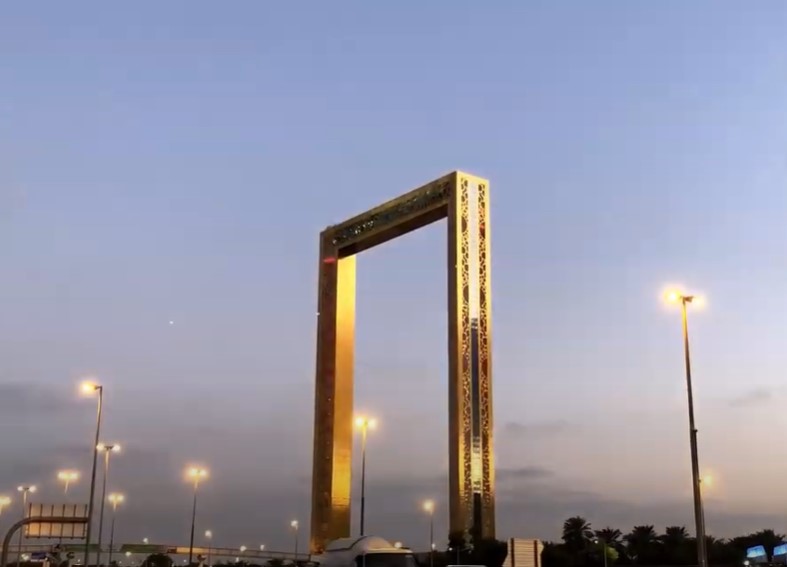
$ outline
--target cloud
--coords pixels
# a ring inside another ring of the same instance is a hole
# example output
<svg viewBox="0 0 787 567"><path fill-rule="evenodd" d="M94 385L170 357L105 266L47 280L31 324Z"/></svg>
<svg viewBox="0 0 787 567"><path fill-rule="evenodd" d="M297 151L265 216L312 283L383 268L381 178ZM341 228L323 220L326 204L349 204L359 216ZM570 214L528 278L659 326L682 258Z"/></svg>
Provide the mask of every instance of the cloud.
<svg viewBox="0 0 787 567"><path fill-rule="evenodd" d="M573 425L569 422L565 420L546 420L546 421L523 423L524 422L507 422L504 426L503 433L514 436L524 436L535 435L539 436L559 434L573 429Z"/></svg>
<svg viewBox="0 0 787 567"><path fill-rule="evenodd" d="M33 414L37 412L54 412L63 410L68 407L63 398L57 390L37 384L11 383L0 383L0 413L17 414Z"/></svg>
<svg viewBox="0 0 787 567"><path fill-rule="evenodd" d="M764 404L770 401L773 397L773 392L765 388L755 388L732 399L728 402L730 407L739 408L750 407Z"/></svg>

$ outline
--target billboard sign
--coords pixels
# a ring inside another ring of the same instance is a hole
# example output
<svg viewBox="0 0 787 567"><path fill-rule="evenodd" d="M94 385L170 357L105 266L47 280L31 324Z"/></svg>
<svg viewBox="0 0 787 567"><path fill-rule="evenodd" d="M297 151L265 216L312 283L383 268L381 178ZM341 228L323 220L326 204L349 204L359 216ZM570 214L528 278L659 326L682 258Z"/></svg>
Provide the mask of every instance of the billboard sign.
<svg viewBox="0 0 787 567"><path fill-rule="evenodd" d="M26 518L72 518L79 521L75 523L41 522L33 522L25 525L24 531L25 537L32 538L84 539L86 535L88 508L87 504L29 504Z"/></svg>

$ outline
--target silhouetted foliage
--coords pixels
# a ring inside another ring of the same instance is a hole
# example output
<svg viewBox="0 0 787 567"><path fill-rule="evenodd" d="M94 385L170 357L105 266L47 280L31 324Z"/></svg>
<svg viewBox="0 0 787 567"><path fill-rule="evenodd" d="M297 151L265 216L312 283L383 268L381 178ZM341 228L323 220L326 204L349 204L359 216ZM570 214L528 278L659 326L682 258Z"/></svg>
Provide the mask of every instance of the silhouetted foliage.
<svg viewBox="0 0 787 567"><path fill-rule="evenodd" d="M165 554L157 554L159 553L150 555L142 562L141 567L172 567L174 562L173 562L172 558Z"/></svg>
<svg viewBox="0 0 787 567"><path fill-rule="evenodd" d="M545 542L542 557L543 567L603 567L605 541L608 567L615 565L658 566L692 566L697 564L697 548L696 541L684 526L668 526L663 534L659 534L652 525L635 526L629 533L622 535L620 530L610 527L592 532L589 520L578 516L567 519L563 526L562 543ZM747 548L762 544L770 555L774 547L784 542L785 536L768 529L727 540L706 536L706 546L709 564L714 567L737 567L742 565Z"/></svg>

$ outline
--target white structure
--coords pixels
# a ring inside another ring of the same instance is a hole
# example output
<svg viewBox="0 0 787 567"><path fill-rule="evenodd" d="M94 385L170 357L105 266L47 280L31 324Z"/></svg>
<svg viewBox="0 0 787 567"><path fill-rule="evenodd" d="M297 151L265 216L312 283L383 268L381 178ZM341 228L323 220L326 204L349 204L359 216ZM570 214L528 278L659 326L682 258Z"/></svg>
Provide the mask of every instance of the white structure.
<svg viewBox="0 0 787 567"><path fill-rule="evenodd" d="M333 541L327 545L324 553L312 556L311 561L322 567L418 567L411 550L395 546L383 538L374 536L363 536L354 538L341 538Z"/></svg>

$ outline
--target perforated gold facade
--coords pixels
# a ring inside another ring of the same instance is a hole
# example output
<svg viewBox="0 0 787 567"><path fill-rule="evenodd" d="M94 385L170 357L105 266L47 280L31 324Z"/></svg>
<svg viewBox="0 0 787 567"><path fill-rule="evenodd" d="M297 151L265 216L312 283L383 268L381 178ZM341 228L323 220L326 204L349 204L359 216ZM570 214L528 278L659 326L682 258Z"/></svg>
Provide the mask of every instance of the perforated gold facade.
<svg viewBox="0 0 787 567"><path fill-rule="evenodd" d="M319 287L311 532L311 551L318 552L331 540L350 535L351 504L350 500L353 436L353 371L355 304L355 254L444 218L448 226L449 483L450 531L466 531L477 537L494 537L495 525L491 342L491 303L488 181L462 172L454 172L338 225L327 227L320 236Z"/></svg>

